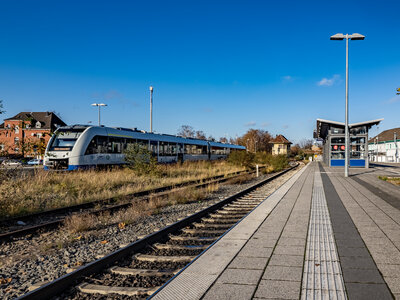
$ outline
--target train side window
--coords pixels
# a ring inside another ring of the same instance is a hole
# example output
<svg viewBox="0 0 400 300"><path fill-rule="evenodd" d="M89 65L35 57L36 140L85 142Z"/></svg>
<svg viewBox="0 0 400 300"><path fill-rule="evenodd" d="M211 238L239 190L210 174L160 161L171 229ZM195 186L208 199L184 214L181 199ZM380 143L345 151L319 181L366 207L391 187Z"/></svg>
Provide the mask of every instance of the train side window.
<svg viewBox="0 0 400 300"><path fill-rule="evenodd" d="M97 136L93 137L91 141L90 141L88 146L85 152L85 155L94 154L98 153L97 152L97 137L95 137Z"/></svg>
<svg viewBox="0 0 400 300"><path fill-rule="evenodd" d="M108 137L102 136L97 136L97 153L107 153L107 151Z"/></svg>
<svg viewBox="0 0 400 300"><path fill-rule="evenodd" d="M141 147L148 149L149 145L149 141L147 140L142 140L138 139L137 142L137 144Z"/></svg>
<svg viewBox="0 0 400 300"><path fill-rule="evenodd" d="M124 141L124 139L123 138L113 137L109 137L108 149L108 153L122 153L122 148Z"/></svg>
<svg viewBox="0 0 400 300"><path fill-rule="evenodd" d="M155 155L157 155L158 150L156 149L158 148L157 145L158 147L157 141L150 141L150 151Z"/></svg>
<svg viewBox="0 0 400 300"><path fill-rule="evenodd" d="M103 153L107 153L107 148L108 138L103 136L94 136L90 142L85 152L85 154L92 154Z"/></svg>

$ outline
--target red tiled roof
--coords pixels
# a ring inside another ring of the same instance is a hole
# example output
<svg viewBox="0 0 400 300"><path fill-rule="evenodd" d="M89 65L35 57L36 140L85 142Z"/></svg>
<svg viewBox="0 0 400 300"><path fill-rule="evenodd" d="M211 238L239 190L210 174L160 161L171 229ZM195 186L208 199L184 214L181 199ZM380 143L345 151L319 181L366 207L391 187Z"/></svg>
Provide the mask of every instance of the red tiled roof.
<svg viewBox="0 0 400 300"><path fill-rule="evenodd" d="M275 138L270 141L270 143L277 144L293 144L282 135L277 135Z"/></svg>
<svg viewBox="0 0 400 300"><path fill-rule="evenodd" d="M376 138L377 138L377 142L383 142L394 141L394 133L398 134L396 140L399 141L400 139L400 128L392 128L394 129L389 129L384 131L380 133L376 136L369 139L368 143L372 144L374 143Z"/></svg>
<svg viewBox="0 0 400 300"><path fill-rule="evenodd" d="M15 120L28 121L35 122L39 121L41 124L41 129L50 129L54 130L59 126L66 126L66 125L55 113L51 112L21 112L16 115L10 118L5 119L5 121L10 120Z"/></svg>

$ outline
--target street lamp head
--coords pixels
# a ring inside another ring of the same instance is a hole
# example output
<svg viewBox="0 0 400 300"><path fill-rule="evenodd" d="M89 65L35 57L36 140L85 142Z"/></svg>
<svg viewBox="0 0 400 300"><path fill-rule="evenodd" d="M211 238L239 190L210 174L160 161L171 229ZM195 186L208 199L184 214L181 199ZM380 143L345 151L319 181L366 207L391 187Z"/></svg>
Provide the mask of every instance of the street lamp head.
<svg viewBox="0 0 400 300"><path fill-rule="evenodd" d="M337 34L331 36L330 39L333 40L343 40L345 37L346 36L341 33L337 33Z"/></svg>
<svg viewBox="0 0 400 300"><path fill-rule="evenodd" d="M90 105L94 106L107 106L107 104L101 103L94 103Z"/></svg>
<svg viewBox="0 0 400 300"><path fill-rule="evenodd" d="M97 105L101 106L107 106L107 104L101 103Z"/></svg>
<svg viewBox="0 0 400 300"><path fill-rule="evenodd" d="M152 93L153 91L153 87L151 86L150 85L149 89Z"/></svg>
<svg viewBox="0 0 400 300"><path fill-rule="evenodd" d="M352 40L364 40L365 38L365 36L358 33L354 33L348 37Z"/></svg>

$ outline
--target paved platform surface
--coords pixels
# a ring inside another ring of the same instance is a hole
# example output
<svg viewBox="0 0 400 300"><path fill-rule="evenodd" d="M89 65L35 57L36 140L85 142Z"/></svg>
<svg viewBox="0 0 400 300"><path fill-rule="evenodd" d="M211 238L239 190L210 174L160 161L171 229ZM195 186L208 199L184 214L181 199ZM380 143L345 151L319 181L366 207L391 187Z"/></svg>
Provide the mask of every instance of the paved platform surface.
<svg viewBox="0 0 400 300"><path fill-rule="evenodd" d="M314 162L302 169L265 200L244 219L206 251L155 295L152 299L395 299L400 299L400 188L378 179L377 171L383 174L384 170L374 169L351 169L349 178L344 178L342 169L325 167L320 163Z"/></svg>

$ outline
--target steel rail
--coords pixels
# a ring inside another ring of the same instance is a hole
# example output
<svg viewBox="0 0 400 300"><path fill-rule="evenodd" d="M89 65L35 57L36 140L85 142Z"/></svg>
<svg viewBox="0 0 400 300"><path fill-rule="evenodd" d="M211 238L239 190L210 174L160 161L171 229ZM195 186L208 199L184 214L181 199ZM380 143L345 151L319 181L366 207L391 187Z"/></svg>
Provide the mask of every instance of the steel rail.
<svg viewBox="0 0 400 300"><path fill-rule="evenodd" d="M297 165L280 172L233 195L228 197L221 201L194 214L189 216L145 237L101 258L55 280L40 287L39 288L17 298L18 299L39 299L37 300L47 299L56 296L75 284L81 279L97 273L109 267L117 261L124 259L133 253L139 252L144 249L149 245L166 240L169 235L177 232L183 228L201 219L210 213L219 209L225 205L239 198L277 178L298 166L298 163Z"/></svg>

